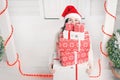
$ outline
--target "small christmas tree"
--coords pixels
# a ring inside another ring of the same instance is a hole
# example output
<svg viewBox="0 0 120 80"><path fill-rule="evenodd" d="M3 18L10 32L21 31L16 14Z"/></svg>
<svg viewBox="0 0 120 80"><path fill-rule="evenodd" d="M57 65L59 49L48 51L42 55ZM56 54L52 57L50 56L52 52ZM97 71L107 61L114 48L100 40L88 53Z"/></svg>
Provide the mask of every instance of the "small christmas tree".
<svg viewBox="0 0 120 80"><path fill-rule="evenodd" d="M120 30L117 30L116 33L114 33L112 37L108 40L106 48L108 53L109 59L113 62L114 68L116 68L120 69Z"/></svg>
<svg viewBox="0 0 120 80"><path fill-rule="evenodd" d="M1 61L4 53L5 53L4 45L3 41L4 42L2 37L0 35L0 61Z"/></svg>

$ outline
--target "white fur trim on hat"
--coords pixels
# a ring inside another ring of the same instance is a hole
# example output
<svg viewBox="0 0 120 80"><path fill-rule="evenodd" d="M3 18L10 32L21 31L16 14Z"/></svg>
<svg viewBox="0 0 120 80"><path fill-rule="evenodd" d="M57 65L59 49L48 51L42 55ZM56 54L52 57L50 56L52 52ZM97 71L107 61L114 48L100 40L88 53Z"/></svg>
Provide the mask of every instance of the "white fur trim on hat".
<svg viewBox="0 0 120 80"><path fill-rule="evenodd" d="M79 14L75 13L71 13L65 16L65 20L68 18L75 17L73 18L78 18L81 22L81 16Z"/></svg>

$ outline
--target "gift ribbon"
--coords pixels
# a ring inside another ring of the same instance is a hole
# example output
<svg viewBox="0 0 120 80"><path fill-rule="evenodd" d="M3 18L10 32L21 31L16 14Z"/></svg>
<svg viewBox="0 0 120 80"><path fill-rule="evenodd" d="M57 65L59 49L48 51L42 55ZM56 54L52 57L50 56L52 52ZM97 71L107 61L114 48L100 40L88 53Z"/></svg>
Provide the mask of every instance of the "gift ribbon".
<svg viewBox="0 0 120 80"><path fill-rule="evenodd" d="M80 35L78 35L78 52L76 52L74 52L75 56L75 67L76 75L75 73L76 77L76 80L78 80L78 66L77 59L77 55L78 53L79 51L80 53L81 41L82 39Z"/></svg>
<svg viewBox="0 0 120 80"><path fill-rule="evenodd" d="M81 41L82 39L80 35L78 35L78 50L80 53Z"/></svg>
<svg viewBox="0 0 120 80"><path fill-rule="evenodd" d="M78 80L78 71L77 58L77 52L74 52L75 58L75 72L76 80Z"/></svg>
<svg viewBox="0 0 120 80"><path fill-rule="evenodd" d="M70 31L68 31L68 39L70 39Z"/></svg>
<svg viewBox="0 0 120 80"><path fill-rule="evenodd" d="M76 80L78 80L78 64L75 64L76 70Z"/></svg>

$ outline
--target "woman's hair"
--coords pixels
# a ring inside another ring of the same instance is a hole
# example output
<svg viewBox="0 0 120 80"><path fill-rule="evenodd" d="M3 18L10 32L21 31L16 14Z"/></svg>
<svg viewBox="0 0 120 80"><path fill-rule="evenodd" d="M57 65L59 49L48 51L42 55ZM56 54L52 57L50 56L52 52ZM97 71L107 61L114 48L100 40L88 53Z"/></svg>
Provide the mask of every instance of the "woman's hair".
<svg viewBox="0 0 120 80"><path fill-rule="evenodd" d="M69 19L68 17L65 21L64 26L62 28L62 32L63 32L66 26L66 22L67 23Z"/></svg>

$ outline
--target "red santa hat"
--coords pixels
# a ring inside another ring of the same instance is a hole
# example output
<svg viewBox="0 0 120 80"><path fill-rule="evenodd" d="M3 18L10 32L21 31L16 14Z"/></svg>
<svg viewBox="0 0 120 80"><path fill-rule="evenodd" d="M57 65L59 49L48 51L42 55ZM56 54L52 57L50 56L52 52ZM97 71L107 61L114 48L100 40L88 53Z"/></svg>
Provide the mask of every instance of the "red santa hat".
<svg viewBox="0 0 120 80"><path fill-rule="evenodd" d="M62 18L63 17L66 19L72 17L78 18L81 22L81 20L82 16L80 15L76 8L72 5L68 5L65 9L62 14Z"/></svg>

